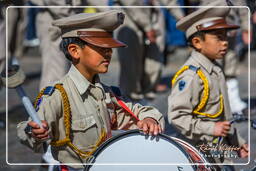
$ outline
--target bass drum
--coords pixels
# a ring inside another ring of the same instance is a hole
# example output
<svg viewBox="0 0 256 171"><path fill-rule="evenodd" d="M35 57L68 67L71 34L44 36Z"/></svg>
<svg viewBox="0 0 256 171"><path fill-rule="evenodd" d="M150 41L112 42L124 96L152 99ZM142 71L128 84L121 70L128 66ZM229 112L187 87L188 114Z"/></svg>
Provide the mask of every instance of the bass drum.
<svg viewBox="0 0 256 171"><path fill-rule="evenodd" d="M192 158L190 154L192 147L189 154L188 149L189 145L183 141L179 141L175 138L171 138L163 134L160 134L156 137L146 136L138 130L131 130L121 133L118 135L111 138L102 144L94 153L89 161L90 164L86 165L86 171L143 171L141 170L150 171L204 171L209 171L211 170L207 163L195 148L193 151L197 152L197 158ZM199 163L195 163L196 160Z"/></svg>

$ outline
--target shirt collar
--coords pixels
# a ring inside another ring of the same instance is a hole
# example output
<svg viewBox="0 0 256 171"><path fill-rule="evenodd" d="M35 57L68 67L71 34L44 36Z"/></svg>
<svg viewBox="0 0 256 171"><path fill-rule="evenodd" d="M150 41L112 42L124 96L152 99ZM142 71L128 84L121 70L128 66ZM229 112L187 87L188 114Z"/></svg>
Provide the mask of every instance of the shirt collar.
<svg viewBox="0 0 256 171"><path fill-rule="evenodd" d="M214 63L205 56L204 55L200 53L195 50L193 50L192 53L192 55L191 55L193 59L197 61L207 72L211 73L213 69L214 65Z"/></svg>
<svg viewBox="0 0 256 171"><path fill-rule="evenodd" d="M102 88L102 85L100 84L100 80L98 75L95 76L95 85L94 85L85 78L78 70L74 65L71 65L70 69L68 73L69 77L71 78L78 90L81 95L85 93L91 85L92 86L98 86L98 87Z"/></svg>

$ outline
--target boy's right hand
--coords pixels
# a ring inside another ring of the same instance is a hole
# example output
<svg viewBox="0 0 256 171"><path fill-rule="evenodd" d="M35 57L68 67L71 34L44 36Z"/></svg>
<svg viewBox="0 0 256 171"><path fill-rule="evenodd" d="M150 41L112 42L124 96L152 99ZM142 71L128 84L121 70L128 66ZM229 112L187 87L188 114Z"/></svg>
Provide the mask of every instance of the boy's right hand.
<svg viewBox="0 0 256 171"><path fill-rule="evenodd" d="M229 121L225 121L221 122L217 122L215 123L214 132L214 136L221 136L226 137L230 129L231 125Z"/></svg>
<svg viewBox="0 0 256 171"><path fill-rule="evenodd" d="M40 127L36 122L32 121L30 121L29 123L28 121L28 126L32 127L32 129L31 136L36 139L41 140L45 140L49 138L49 134L48 129L49 131L48 123L46 121L42 121L42 127L44 128L40 128Z"/></svg>

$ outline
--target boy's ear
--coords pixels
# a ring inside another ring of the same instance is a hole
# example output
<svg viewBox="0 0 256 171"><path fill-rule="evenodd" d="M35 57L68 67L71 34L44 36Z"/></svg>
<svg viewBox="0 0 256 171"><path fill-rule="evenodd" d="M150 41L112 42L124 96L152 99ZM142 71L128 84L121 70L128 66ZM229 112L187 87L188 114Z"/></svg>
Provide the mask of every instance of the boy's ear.
<svg viewBox="0 0 256 171"><path fill-rule="evenodd" d="M80 51L81 49L78 45L74 44L69 44L68 47L68 51L71 56L75 59L79 59L80 57Z"/></svg>
<svg viewBox="0 0 256 171"><path fill-rule="evenodd" d="M192 43L193 47L194 47L198 50L200 51L202 48L202 39L198 37L194 37L193 39L192 37Z"/></svg>

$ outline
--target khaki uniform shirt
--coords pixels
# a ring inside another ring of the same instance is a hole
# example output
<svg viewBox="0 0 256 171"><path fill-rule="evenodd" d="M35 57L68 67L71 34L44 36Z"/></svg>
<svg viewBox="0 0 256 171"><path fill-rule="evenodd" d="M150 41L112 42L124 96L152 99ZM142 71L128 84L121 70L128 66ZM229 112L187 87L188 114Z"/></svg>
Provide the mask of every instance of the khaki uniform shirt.
<svg viewBox="0 0 256 171"><path fill-rule="evenodd" d="M207 143L212 142L215 137L213 136L215 123L219 121L230 120L232 119L226 88L225 78L221 69L216 63L211 61L206 57L200 53L194 50L190 57L184 65L187 66L192 65L202 70L207 79L209 83L209 98L207 102L205 107L200 112L211 114L215 114L219 112L220 108L220 94L224 95L223 96L224 109L221 115L215 118L212 118L205 116L192 113L195 108L200 102L202 97L203 87L203 82L196 73L197 72L190 69L183 72L177 79L177 81L172 90L171 94L168 99L168 118L170 123L176 128L188 139L195 145L201 144L202 142ZM232 124L229 134L232 138L231 142L240 146L246 142L237 134L235 129ZM181 81L183 82L183 86L179 86Z"/></svg>
<svg viewBox="0 0 256 171"><path fill-rule="evenodd" d="M95 144L99 138L102 128L106 129L109 138L111 135L110 120L113 116L117 116L117 129L121 129L132 123L129 129L136 128L133 118L119 106L115 97L111 92L110 88L104 85L97 78L94 85L92 84L82 76L78 70L72 65L68 73L59 83L62 83L67 93L69 99L71 110L71 133L72 137L71 139L72 143L82 151L86 151L90 150L91 146ZM44 96L38 112L40 118L47 121L49 125L49 129L51 140L60 140L65 138L65 128L63 120L63 110L62 99L59 91L55 90L51 96ZM125 100L124 99L126 105L141 120L147 117L152 117L161 124L162 128L164 128L164 122L162 114L159 111L152 107L146 106L142 106L139 104L133 104ZM80 163L80 161L76 154L67 146L59 147L52 147L52 153L54 158L62 163ZM21 142L27 145L38 152L42 145L42 144L27 135L24 130L27 124L27 120L18 124L18 137L20 138ZM74 167L83 167L81 166L71 166Z"/></svg>

